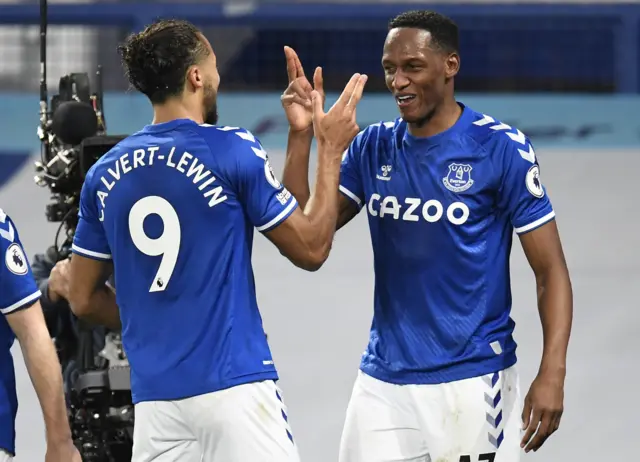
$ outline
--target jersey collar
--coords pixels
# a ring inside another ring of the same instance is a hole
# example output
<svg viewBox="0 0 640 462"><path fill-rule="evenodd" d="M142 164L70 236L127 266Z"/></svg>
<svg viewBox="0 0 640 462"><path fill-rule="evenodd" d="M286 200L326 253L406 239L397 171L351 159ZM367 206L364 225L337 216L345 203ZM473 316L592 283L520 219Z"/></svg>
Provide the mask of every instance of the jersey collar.
<svg viewBox="0 0 640 462"><path fill-rule="evenodd" d="M195 121L186 118L184 119L177 119L167 122L155 124L150 124L145 126L142 130L143 133L156 133L168 131L172 130L181 125L190 124L197 125Z"/></svg>
<svg viewBox="0 0 640 462"><path fill-rule="evenodd" d="M443 140L467 129L473 118L473 111L460 102L456 103L461 107L462 112L455 124L445 131L429 137L416 137L410 134L407 126L403 139L404 143L410 146L418 144L422 146L429 145L435 145Z"/></svg>

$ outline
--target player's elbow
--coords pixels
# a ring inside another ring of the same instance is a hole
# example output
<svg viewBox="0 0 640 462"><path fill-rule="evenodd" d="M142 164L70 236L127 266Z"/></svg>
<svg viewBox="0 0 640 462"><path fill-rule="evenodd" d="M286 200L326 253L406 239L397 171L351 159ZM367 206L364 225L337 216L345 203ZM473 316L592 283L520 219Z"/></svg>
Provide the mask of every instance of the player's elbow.
<svg viewBox="0 0 640 462"><path fill-rule="evenodd" d="M316 249L309 254L308 263L308 267L307 271L314 272L319 270L324 264L328 259L331 248L331 242L327 245L321 246L320 248Z"/></svg>
<svg viewBox="0 0 640 462"><path fill-rule="evenodd" d="M309 249L301 255L291 260L297 267L306 271L313 272L318 271L323 265L327 259L329 254L328 250L320 249Z"/></svg>
<svg viewBox="0 0 640 462"><path fill-rule="evenodd" d="M79 318L85 318L90 316L92 308L91 305L91 295L83 291L70 289L69 296L68 300L70 308L74 315Z"/></svg>
<svg viewBox="0 0 640 462"><path fill-rule="evenodd" d="M322 266L324 262L324 261L317 259L307 259L309 260L300 261L295 265L302 269L309 272L315 272L319 270Z"/></svg>
<svg viewBox="0 0 640 462"><path fill-rule="evenodd" d="M70 301L71 310L75 316L81 319L88 318L91 314L91 307L89 303L84 301L81 302L77 301Z"/></svg>

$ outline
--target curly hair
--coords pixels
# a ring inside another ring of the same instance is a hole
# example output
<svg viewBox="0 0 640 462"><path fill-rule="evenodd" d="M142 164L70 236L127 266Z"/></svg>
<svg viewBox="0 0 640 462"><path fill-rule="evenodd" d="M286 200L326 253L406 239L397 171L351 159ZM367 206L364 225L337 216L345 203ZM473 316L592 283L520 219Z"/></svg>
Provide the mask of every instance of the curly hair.
<svg viewBox="0 0 640 462"><path fill-rule="evenodd" d="M441 14L432 11L424 10L407 11L399 15L392 19L389 23L389 30L396 28L413 28L425 30L431 33L432 40L432 44L436 47L448 53L458 52L459 42L459 32L457 24L449 18Z"/></svg>
<svg viewBox="0 0 640 462"><path fill-rule="evenodd" d="M209 54L209 50L203 41L201 31L189 22L180 20L161 20L147 26L142 32L131 34L118 49L126 75L130 83L134 88L147 96L153 104L161 104L170 98L180 95L184 88L187 70Z"/></svg>

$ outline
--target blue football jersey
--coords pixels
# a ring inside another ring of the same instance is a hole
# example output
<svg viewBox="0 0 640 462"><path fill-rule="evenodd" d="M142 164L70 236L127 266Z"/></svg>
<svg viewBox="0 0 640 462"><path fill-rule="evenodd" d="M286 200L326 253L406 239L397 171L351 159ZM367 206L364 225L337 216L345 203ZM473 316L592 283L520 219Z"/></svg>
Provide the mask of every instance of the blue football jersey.
<svg viewBox="0 0 640 462"><path fill-rule="evenodd" d="M150 126L124 140L101 158L88 172L81 193L80 217L73 245L74 253L90 258L113 261L116 296L122 322L123 344L131 366L131 380L134 402L179 399L211 392L245 383L278 378L258 309L251 260L254 227L263 232L272 229L285 220L297 207L297 202L275 177L263 147L251 133L240 128L199 125L191 120L181 119Z"/></svg>
<svg viewBox="0 0 640 462"><path fill-rule="evenodd" d="M428 138L412 137L403 119L371 125L358 135L344 156L341 171L340 191L367 212L374 255L375 282L374 311L369 344L360 364L363 372L384 381L401 384L436 384L478 376L507 368L516 362L516 344L512 337L514 323L510 317L511 301L509 262L513 233L527 233L555 218L554 211L540 179L540 168L530 140L520 131L462 105L463 112L457 123L447 131Z"/></svg>
<svg viewBox="0 0 640 462"><path fill-rule="evenodd" d="M17 400L14 365L10 350L15 340L15 336L5 317L12 313L30 306L39 300L41 294L32 275L30 266L20 241L17 229L11 219L0 209L0 253L2 260L0 267L0 310L4 315L0 320L0 448L15 454L15 419L18 405Z"/></svg>

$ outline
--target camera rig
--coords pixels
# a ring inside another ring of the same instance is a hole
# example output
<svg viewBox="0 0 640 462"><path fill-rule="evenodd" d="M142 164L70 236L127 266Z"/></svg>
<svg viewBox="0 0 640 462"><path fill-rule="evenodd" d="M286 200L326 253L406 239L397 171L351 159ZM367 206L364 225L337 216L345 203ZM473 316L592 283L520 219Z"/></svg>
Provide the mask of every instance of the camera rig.
<svg viewBox="0 0 640 462"><path fill-rule="evenodd" d="M35 183L42 187L49 187L52 201L46 206L46 219L60 224L55 237L53 260L60 261L69 257L78 218L81 188L88 171L95 162L126 136L107 136L104 112L101 70L99 65L96 75L98 92L91 93L89 75L85 73L71 73L60 78L58 91L49 104L46 66L47 21L47 0L40 0L40 121L37 132L41 143L40 160L35 163ZM85 462L127 462L131 460L134 414L131 394L129 365L122 345L120 333L110 332L106 334L104 349L95 355L95 329L78 320L78 337L70 356L57 337L58 354L61 362L75 361L75 368L66 384L68 391L67 407L73 438Z"/></svg>

